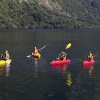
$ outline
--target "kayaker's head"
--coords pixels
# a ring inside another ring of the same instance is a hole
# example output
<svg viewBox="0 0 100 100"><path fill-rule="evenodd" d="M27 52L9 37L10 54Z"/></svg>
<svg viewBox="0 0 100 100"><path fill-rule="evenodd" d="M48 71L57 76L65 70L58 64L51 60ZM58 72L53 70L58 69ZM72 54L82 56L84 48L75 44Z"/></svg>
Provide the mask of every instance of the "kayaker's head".
<svg viewBox="0 0 100 100"><path fill-rule="evenodd" d="M64 54L63 50L61 54Z"/></svg>
<svg viewBox="0 0 100 100"><path fill-rule="evenodd" d="M8 54L8 50L5 50L5 54Z"/></svg>
<svg viewBox="0 0 100 100"><path fill-rule="evenodd" d="M35 49L37 49L36 46Z"/></svg>
<svg viewBox="0 0 100 100"><path fill-rule="evenodd" d="M88 55L91 55L92 57L92 53L90 51Z"/></svg>
<svg viewBox="0 0 100 100"><path fill-rule="evenodd" d="M64 53L64 51L61 52Z"/></svg>
<svg viewBox="0 0 100 100"><path fill-rule="evenodd" d="M90 51L89 54L92 54Z"/></svg>
<svg viewBox="0 0 100 100"><path fill-rule="evenodd" d="M61 54L63 55L67 55L63 50Z"/></svg>

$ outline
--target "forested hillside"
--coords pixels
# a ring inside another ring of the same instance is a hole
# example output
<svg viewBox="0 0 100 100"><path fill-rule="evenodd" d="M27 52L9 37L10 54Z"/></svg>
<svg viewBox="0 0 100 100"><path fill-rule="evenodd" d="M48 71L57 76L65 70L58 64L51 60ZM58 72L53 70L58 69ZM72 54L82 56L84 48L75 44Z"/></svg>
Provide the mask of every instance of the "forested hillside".
<svg viewBox="0 0 100 100"><path fill-rule="evenodd" d="M43 28L100 28L100 1L98 0L0 0L0 28L3 29L22 29L30 28L28 29Z"/></svg>

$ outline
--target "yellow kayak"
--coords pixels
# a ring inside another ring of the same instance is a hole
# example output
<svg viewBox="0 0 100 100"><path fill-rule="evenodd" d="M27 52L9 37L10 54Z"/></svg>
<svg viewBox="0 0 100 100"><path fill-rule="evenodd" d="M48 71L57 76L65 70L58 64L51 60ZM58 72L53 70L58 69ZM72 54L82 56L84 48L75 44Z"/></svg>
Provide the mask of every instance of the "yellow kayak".
<svg viewBox="0 0 100 100"><path fill-rule="evenodd" d="M5 66L7 64L11 63L12 59L7 59L9 60L0 60L0 66Z"/></svg>
<svg viewBox="0 0 100 100"><path fill-rule="evenodd" d="M40 59L41 58L41 54L39 53L35 53L32 55L35 59L36 58Z"/></svg>

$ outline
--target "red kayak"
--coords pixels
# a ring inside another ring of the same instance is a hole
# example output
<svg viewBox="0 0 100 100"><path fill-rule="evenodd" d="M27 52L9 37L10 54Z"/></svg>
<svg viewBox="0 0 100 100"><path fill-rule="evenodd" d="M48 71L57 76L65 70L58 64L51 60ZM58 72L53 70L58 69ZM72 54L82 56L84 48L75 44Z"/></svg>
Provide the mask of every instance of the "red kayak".
<svg viewBox="0 0 100 100"><path fill-rule="evenodd" d="M83 61L82 65L83 63L83 67L87 67L93 65L94 65L95 61L93 60L89 61L85 60L86 61Z"/></svg>
<svg viewBox="0 0 100 100"><path fill-rule="evenodd" d="M60 60L52 61L50 64L53 66L59 66L66 65L70 64L71 60L69 59L65 60Z"/></svg>

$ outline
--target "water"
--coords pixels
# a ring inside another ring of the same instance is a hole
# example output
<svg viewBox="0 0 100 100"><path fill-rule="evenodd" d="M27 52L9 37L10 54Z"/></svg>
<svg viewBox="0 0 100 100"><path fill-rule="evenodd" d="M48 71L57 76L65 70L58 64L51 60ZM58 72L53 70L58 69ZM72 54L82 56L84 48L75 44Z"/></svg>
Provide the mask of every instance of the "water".
<svg viewBox="0 0 100 100"><path fill-rule="evenodd" d="M89 73L89 69L83 69L81 64L79 63L79 59L83 58L87 55L88 51L91 51L95 56L95 54L100 55L100 38L99 40L100 35L99 30L93 30L83 29L81 30L1 30L0 33L0 52L4 53L4 50L8 50L10 54L12 61L10 65L2 67L1 65L0 70L0 100L99 100L100 98L100 71L99 73L100 67L99 68L100 62L100 57L98 56L95 60L96 62L94 66L94 71L93 69L91 76ZM51 67L50 62L56 58L61 52L61 51L65 51L68 55L68 56L72 61L70 65L68 66L59 67L53 68ZM41 52L42 58L39 60L35 60L27 57L27 55L30 55L35 46L38 48L44 47L42 46L46 45L46 49L45 47ZM68 43L72 43L72 45L69 49L65 50L65 48Z"/></svg>

